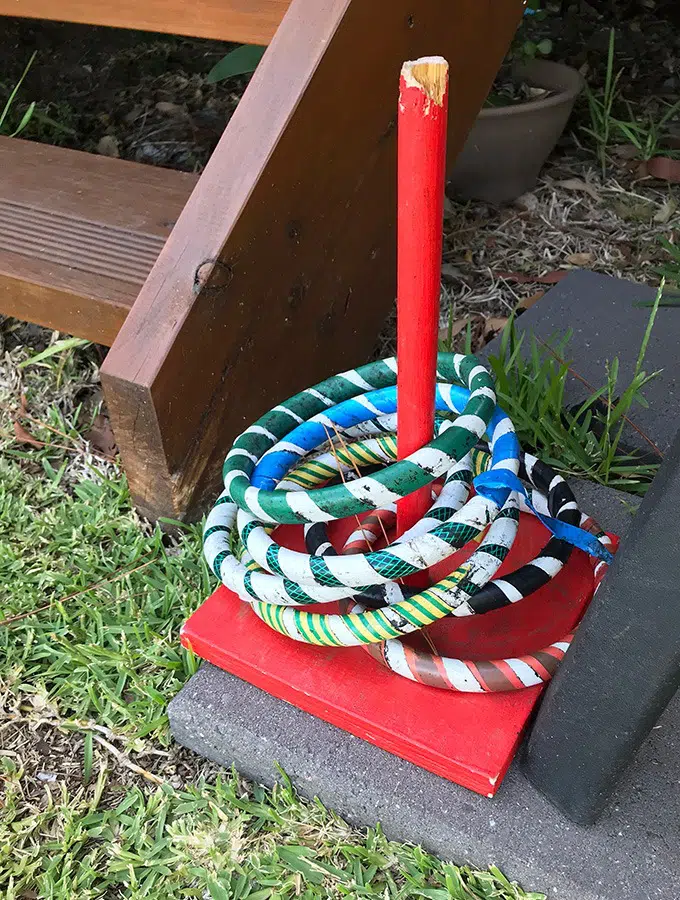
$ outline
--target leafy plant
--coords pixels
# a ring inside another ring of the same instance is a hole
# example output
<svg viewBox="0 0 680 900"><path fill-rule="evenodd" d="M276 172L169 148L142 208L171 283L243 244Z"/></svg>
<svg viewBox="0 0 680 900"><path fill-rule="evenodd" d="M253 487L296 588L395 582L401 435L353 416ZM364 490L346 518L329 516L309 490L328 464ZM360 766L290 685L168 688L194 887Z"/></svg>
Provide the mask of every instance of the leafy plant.
<svg viewBox="0 0 680 900"><path fill-rule="evenodd" d="M573 373L567 360L567 347L572 335L571 330L551 344L542 345L535 335L519 334L512 318L503 331L498 353L487 358L494 373L499 404L510 416L515 426L521 446L536 453L555 469L567 474L576 475L634 494L644 494L660 463L658 452L645 454L625 446L622 440L625 427L630 424L629 416L635 405L647 406L642 390L659 372L647 374L642 367L661 296L660 288L651 312L632 378L622 391L619 385L619 361L617 357L606 366L606 382L575 407L570 408L566 400L567 382ZM471 351L471 332L467 331L465 352ZM442 349L451 349L451 343L444 340Z"/></svg>
<svg viewBox="0 0 680 900"><path fill-rule="evenodd" d="M588 103L591 123L591 127L583 129L595 140L597 156L600 162L603 177L606 171L607 151L610 143L614 121L612 111L618 92L619 82L623 69L614 74L615 29L611 27L608 48L607 64L603 89L596 94L587 84L584 92Z"/></svg>
<svg viewBox="0 0 680 900"><path fill-rule="evenodd" d="M35 102L31 102L25 111L19 123L13 130L9 130L7 120L19 90L29 71L37 54L37 50L31 56L19 80L11 91L3 109L0 115L0 134L9 134L10 137L14 137L21 133L30 121L35 109Z"/></svg>
<svg viewBox="0 0 680 900"><path fill-rule="evenodd" d="M538 42L528 39L524 40L520 45L518 55L521 60L528 61L539 56L548 56L552 51L553 47L553 43L551 39L547 38Z"/></svg>
<svg viewBox="0 0 680 900"><path fill-rule="evenodd" d="M680 286L680 246L673 243L665 237L660 236L659 241L668 253L669 259L661 266L657 270L663 278L677 286Z"/></svg>
<svg viewBox="0 0 680 900"><path fill-rule="evenodd" d="M666 127L673 118L680 113L680 100L673 104L668 104L664 113L657 119L647 112L637 113L629 101L624 101L626 119L615 114L619 98L619 82L624 69L614 72L615 30L611 28L610 34L604 87L597 93L586 85L585 92L590 113L591 127L582 129L595 140L596 151L604 175L606 168L608 147L613 140L630 143L636 148L638 158L645 161L659 155L677 158L680 154L665 147Z"/></svg>
<svg viewBox="0 0 680 900"><path fill-rule="evenodd" d="M85 339L71 337L58 340L49 346L44 350L18 364L18 368L24 368L27 366L40 363L47 359L60 354L65 351L86 346L91 342Z"/></svg>
<svg viewBox="0 0 680 900"><path fill-rule="evenodd" d="M526 32L525 19L523 19L516 33L506 58L506 62L527 62L539 56L545 56L551 54L553 47L553 42L548 38L536 41L527 37ZM525 16L531 16L531 21L543 21L548 14L546 9L541 7L541 0L528 0L525 7Z"/></svg>
<svg viewBox="0 0 680 900"><path fill-rule="evenodd" d="M213 84L239 75L252 74L255 70L265 52L266 47L255 45L244 44L231 51L215 64L206 77L206 82Z"/></svg>
<svg viewBox="0 0 680 900"><path fill-rule="evenodd" d="M649 113L642 119L637 118L631 104L626 101L629 119L625 121L618 119L613 119L613 125L622 137L635 146L641 159L648 160L656 156L661 155L677 158L680 154L676 151L671 151L664 147L665 127L672 118L680 112L680 100L673 104L668 104L666 111L657 122Z"/></svg>
<svg viewBox="0 0 680 900"><path fill-rule="evenodd" d="M485 107L503 107L526 102L548 93L519 80L513 68L517 65L525 65L537 57L550 55L554 44L548 37L537 41L527 35L527 29L524 18L518 28L499 72L494 82L494 87L486 99ZM533 21L541 21L546 17L547 11L541 8L540 0L529 0L525 9L525 17L531 15Z"/></svg>

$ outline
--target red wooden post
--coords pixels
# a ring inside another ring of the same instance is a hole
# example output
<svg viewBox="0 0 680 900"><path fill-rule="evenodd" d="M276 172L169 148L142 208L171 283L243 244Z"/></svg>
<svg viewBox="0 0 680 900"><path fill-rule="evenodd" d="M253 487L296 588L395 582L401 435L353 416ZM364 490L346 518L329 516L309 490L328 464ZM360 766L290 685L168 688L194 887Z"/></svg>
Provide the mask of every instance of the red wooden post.
<svg viewBox="0 0 680 900"><path fill-rule="evenodd" d="M398 455L401 460L432 439L434 424L434 401L438 331L448 93L448 63L441 57L424 57L414 61L405 62L401 71L398 122L397 312L398 399ZM431 504L431 487L427 487L398 501L397 509L397 533L401 534L417 522Z"/></svg>

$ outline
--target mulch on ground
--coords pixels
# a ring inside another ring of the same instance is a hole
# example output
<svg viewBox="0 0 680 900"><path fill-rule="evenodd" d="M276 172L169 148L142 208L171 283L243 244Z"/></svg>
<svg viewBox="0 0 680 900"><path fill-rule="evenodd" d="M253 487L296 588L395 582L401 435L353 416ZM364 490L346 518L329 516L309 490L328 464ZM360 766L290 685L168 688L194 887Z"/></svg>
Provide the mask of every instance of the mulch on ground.
<svg viewBox="0 0 680 900"><path fill-rule="evenodd" d="M482 202L461 202L450 196L445 209L441 320L443 334L452 324L457 346L462 349L469 320L476 350L504 325L509 316L536 301L572 268L579 267L656 286L660 280L659 268L670 259L660 239L677 243L680 236L680 186L646 175L628 144L612 141L605 173L601 168L593 139L585 130L591 126L587 98L580 96L569 123L535 188L514 202L498 206ZM680 100L680 6L672 2L648 0L644 3L582 2L566 4L565 16L551 15L542 21L529 20L526 32L535 42L547 37L553 41L552 58L578 68L594 93L603 90L611 28L615 31L615 73L619 73L616 112L644 122L657 122L666 109ZM378 356L395 351L395 321L392 313L378 342ZM671 136L676 135L680 156L680 109L666 126Z"/></svg>

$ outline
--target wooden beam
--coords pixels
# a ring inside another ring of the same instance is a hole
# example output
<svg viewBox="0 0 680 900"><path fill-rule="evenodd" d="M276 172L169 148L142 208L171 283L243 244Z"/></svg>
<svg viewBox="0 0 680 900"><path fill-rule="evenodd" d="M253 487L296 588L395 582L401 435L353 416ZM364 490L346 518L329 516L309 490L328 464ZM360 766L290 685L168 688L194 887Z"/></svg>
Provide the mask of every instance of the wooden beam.
<svg viewBox="0 0 680 900"><path fill-rule="evenodd" d="M114 340L198 179L193 175L7 137L0 139L0 312L109 345Z"/></svg>
<svg viewBox="0 0 680 900"><path fill-rule="evenodd" d="M449 164L455 159L477 114L514 32L523 8L522 0L389 0L294 0L107 358L102 374L107 400L135 502L145 515L195 516L217 492L220 464L234 437L270 406L333 372L365 361L395 296L396 141L395 126L399 71L403 60L437 53L450 60Z"/></svg>
<svg viewBox="0 0 680 900"><path fill-rule="evenodd" d="M269 44L291 0L188 0L101 0L17 0L0 0L0 15L14 16L117 27L257 44Z"/></svg>

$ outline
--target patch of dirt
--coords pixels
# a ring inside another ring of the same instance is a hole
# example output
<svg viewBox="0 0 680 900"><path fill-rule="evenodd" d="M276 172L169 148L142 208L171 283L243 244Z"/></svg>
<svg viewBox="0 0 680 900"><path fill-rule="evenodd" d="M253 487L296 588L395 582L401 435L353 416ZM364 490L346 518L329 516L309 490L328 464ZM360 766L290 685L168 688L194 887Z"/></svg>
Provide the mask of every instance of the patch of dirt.
<svg viewBox="0 0 680 900"><path fill-rule="evenodd" d="M673 0L567 0L561 4L563 14L546 16L542 21L527 17L527 30L533 40L548 38L554 43L551 57L581 69L593 89L601 87L604 82L611 27L615 29L616 71L624 69L619 83L624 97L634 101L680 91L680 69L677 62L680 52L680 5Z"/></svg>
<svg viewBox="0 0 680 900"><path fill-rule="evenodd" d="M245 77L233 78L215 85L207 84L205 78L210 69L233 45L227 43L116 29L3 17L3 35L0 44L0 96L9 94L35 50L37 56L21 88L14 114L15 125L29 102L35 101L38 109L21 137L48 143L186 171L200 171L206 163L233 112L249 79Z"/></svg>
<svg viewBox="0 0 680 900"><path fill-rule="evenodd" d="M219 767L172 742L167 750L161 750L147 742L136 740L131 746L129 740L94 722L77 723L61 720L57 712L38 692L19 698L7 691L0 706L0 757L10 761L10 769L22 772L21 786L23 803L40 810L50 803L50 795L66 787L73 797L85 784L95 781L101 766L112 772L107 784L108 805L115 805L130 786L151 787L166 783L177 790L194 783L201 777L212 780L220 771ZM92 733L92 758L89 782L85 781L85 734ZM0 798L2 794L2 777L0 777Z"/></svg>
<svg viewBox="0 0 680 900"><path fill-rule="evenodd" d="M473 351L479 350L499 329L515 310L520 314L573 269L583 268L657 287L660 281L659 268L669 257L661 243L662 237L680 243L680 187L649 178L639 181L625 167L612 169L604 178L590 155L558 152L547 165L535 189L509 205L497 206L482 202L463 203L448 199L445 211L440 326L444 335L453 325L456 349L463 351L467 332L466 319L472 322ZM386 322L376 349L376 357L394 354L396 347L396 317L394 309Z"/></svg>
<svg viewBox="0 0 680 900"><path fill-rule="evenodd" d="M44 350L49 344L53 336L53 331L32 323L25 322L0 315L0 351L6 350L11 351L18 347L27 346L37 352Z"/></svg>
<svg viewBox="0 0 680 900"><path fill-rule="evenodd" d="M58 333L42 327L0 315L0 439L13 434L16 448L25 449L33 440L69 447L68 461L61 483L68 490L97 471L104 477L119 477L119 468L113 458L116 452L99 379L99 366L103 357L102 348L95 345L65 349L41 364L25 365L31 357L55 343L61 337ZM19 460L29 476L36 464L29 458ZM43 378L43 365L52 366L56 375L54 379Z"/></svg>

